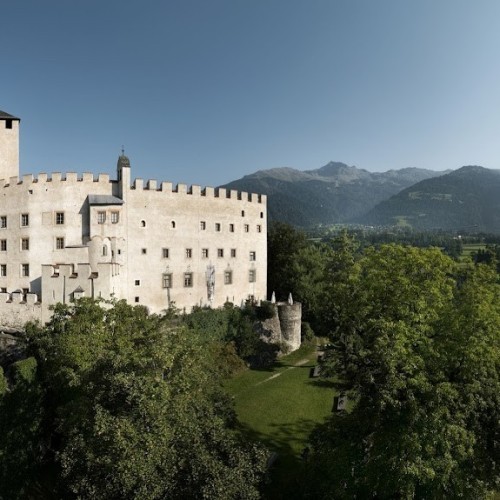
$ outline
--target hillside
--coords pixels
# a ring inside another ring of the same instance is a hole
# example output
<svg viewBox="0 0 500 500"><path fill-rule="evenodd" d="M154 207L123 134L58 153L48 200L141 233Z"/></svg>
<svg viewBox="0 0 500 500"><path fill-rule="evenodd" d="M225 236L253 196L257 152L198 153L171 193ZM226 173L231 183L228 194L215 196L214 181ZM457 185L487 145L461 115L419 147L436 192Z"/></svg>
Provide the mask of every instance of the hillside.
<svg viewBox="0 0 500 500"><path fill-rule="evenodd" d="M409 168L384 172L371 172L338 162L331 162L321 168L313 170L301 171L291 168L277 168L259 171L224 185L220 187L260 193L268 195L268 209L269 219L283 221L297 226L306 227L318 224L330 224L347 221L365 214L383 200L422 180L444 174L424 169Z"/></svg>
<svg viewBox="0 0 500 500"><path fill-rule="evenodd" d="M500 171L492 170L477 166L466 166L442 176L424 180L406 189L379 204L365 216L353 218L353 221L373 225L407 225L419 230L443 229L448 230L471 230L500 233Z"/></svg>

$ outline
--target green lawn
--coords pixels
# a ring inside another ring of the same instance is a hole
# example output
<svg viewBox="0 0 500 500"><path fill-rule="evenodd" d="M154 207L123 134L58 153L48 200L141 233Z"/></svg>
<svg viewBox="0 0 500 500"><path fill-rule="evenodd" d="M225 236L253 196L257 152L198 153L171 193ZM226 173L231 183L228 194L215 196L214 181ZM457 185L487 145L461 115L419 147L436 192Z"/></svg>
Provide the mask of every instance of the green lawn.
<svg viewBox="0 0 500 500"><path fill-rule="evenodd" d="M324 421L330 415L333 404L334 387L332 382L310 378L310 371L316 365L317 351L316 346L303 346L301 349L283 358L271 370L247 370L227 382L227 389L234 396L237 414L244 434L265 444L270 450L278 453L278 458L273 469L272 484L268 492L268 498L290 498L290 491L286 492L287 488L300 478L301 468L300 453L307 444L308 437L315 425Z"/></svg>

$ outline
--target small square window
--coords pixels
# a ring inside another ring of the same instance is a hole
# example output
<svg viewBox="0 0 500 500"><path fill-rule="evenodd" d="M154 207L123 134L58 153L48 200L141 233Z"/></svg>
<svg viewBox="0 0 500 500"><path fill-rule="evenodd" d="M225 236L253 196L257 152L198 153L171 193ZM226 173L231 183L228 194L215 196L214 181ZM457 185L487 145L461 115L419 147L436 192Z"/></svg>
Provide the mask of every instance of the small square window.
<svg viewBox="0 0 500 500"><path fill-rule="evenodd" d="M184 273L184 287L192 287L193 285L193 274L191 273Z"/></svg>
<svg viewBox="0 0 500 500"><path fill-rule="evenodd" d="M29 277L30 272L29 268L29 264L26 263L21 265L21 273L22 277Z"/></svg>
<svg viewBox="0 0 500 500"><path fill-rule="evenodd" d="M12 129L13 127L13 120L11 119L6 119L5 124L5 128L8 129Z"/></svg>
<svg viewBox="0 0 500 500"><path fill-rule="evenodd" d="M253 270L253 269L249 271L249 282L253 283L256 282L256 270Z"/></svg>
<svg viewBox="0 0 500 500"><path fill-rule="evenodd" d="M147 248L142 248L141 251L142 254L145 255L147 254Z"/></svg>
<svg viewBox="0 0 500 500"><path fill-rule="evenodd" d="M224 274L224 283L227 284L232 284L232 271L225 271Z"/></svg>
<svg viewBox="0 0 500 500"><path fill-rule="evenodd" d="M104 211L98 211L97 216L97 220L98 224L104 224L106 221L106 212Z"/></svg>
<svg viewBox="0 0 500 500"><path fill-rule="evenodd" d="M221 224L219 223L215 223L215 230L216 232L220 232L221 230Z"/></svg>
<svg viewBox="0 0 500 500"><path fill-rule="evenodd" d="M164 273L162 277L162 284L163 288L172 288L172 274L170 273Z"/></svg>
<svg viewBox="0 0 500 500"><path fill-rule="evenodd" d="M186 248L186 258L192 258L192 249L190 248Z"/></svg>
<svg viewBox="0 0 500 500"><path fill-rule="evenodd" d="M7 216L0 216L0 228L7 228Z"/></svg>
<svg viewBox="0 0 500 500"><path fill-rule="evenodd" d="M29 226L29 214L25 213L23 214L21 214L21 225L22 227L26 227Z"/></svg>
<svg viewBox="0 0 500 500"><path fill-rule="evenodd" d="M217 250L217 254L218 258L223 258L224 256L224 249L220 248Z"/></svg>
<svg viewBox="0 0 500 500"><path fill-rule="evenodd" d="M141 283L140 280L135 280L134 284L136 285L134 286L140 286Z"/></svg>
<svg viewBox="0 0 500 500"><path fill-rule="evenodd" d="M256 252L254 251L250 251L249 258L250 261L255 261L256 259Z"/></svg>
<svg viewBox="0 0 500 500"><path fill-rule="evenodd" d="M200 229L202 230L206 230L206 222L204 221L200 221Z"/></svg>
<svg viewBox="0 0 500 500"><path fill-rule="evenodd" d="M163 248L162 251L162 257L168 259L169 257L169 248Z"/></svg>
<svg viewBox="0 0 500 500"><path fill-rule="evenodd" d="M236 249L232 248L234 249L231 249L231 256L232 258L236 258Z"/></svg>
<svg viewBox="0 0 500 500"><path fill-rule="evenodd" d="M0 239L0 251L7 251L7 241L6 239L2 239L1 241Z"/></svg>
<svg viewBox="0 0 500 500"><path fill-rule="evenodd" d="M112 211L110 215L111 215L111 223L113 224L117 224L119 221L119 212L115 211Z"/></svg>
<svg viewBox="0 0 500 500"><path fill-rule="evenodd" d="M140 299L137 295L134 300L136 302L134 303L139 303Z"/></svg>
<svg viewBox="0 0 500 500"><path fill-rule="evenodd" d="M64 237L57 237L56 240L56 249L63 249L65 248Z"/></svg>
<svg viewBox="0 0 500 500"><path fill-rule="evenodd" d="M55 219L56 225L63 225L65 222L65 216L64 212L56 212Z"/></svg>
<svg viewBox="0 0 500 500"><path fill-rule="evenodd" d="M249 232L249 224L245 224L244 226L244 230L245 232Z"/></svg>
<svg viewBox="0 0 500 500"><path fill-rule="evenodd" d="M230 232L234 232L235 229L234 224L229 224L229 230Z"/></svg>
<svg viewBox="0 0 500 500"><path fill-rule="evenodd" d="M24 250L29 250L29 238L22 238L21 241L21 250L26 251Z"/></svg>
<svg viewBox="0 0 500 500"><path fill-rule="evenodd" d="M202 258L208 258L209 254L209 250L207 248L203 248L202 251Z"/></svg>
<svg viewBox="0 0 500 500"><path fill-rule="evenodd" d="M7 276L7 265L5 264L1 264L0 267L0 276L4 277Z"/></svg>

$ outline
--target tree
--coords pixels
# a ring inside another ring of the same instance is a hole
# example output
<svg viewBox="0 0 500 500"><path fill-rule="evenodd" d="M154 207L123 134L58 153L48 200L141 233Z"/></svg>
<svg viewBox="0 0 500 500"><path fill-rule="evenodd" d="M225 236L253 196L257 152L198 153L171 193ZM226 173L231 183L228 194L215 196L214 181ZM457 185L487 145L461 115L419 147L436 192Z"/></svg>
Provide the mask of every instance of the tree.
<svg viewBox="0 0 500 500"><path fill-rule="evenodd" d="M452 261L437 249L426 250L390 245L375 249L368 249L362 259L352 267L338 298L338 327L331 337L338 349L328 352L326 367L339 374L352 403L350 412L335 415L313 435L312 469L317 478L318 496L340 498L366 497L397 498L481 498L491 489L498 488L500 476L495 466L499 458L500 320L500 290L493 271L485 266L470 270L463 276L455 278L457 271Z"/></svg>
<svg viewBox="0 0 500 500"><path fill-rule="evenodd" d="M209 341L183 327L173 326L160 317L148 315L145 308L128 306L123 300L104 307L88 299L82 299L71 306L57 305L51 322L44 328L31 326L28 333L30 350L37 365L37 381L43 387L45 420L41 429L50 442L53 453L47 452L43 459L52 460L59 497L103 498L258 498L258 484L265 470L265 452L257 446L243 443L235 431L235 415L229 400L218 383L219 375L210 358Z"/></svg>

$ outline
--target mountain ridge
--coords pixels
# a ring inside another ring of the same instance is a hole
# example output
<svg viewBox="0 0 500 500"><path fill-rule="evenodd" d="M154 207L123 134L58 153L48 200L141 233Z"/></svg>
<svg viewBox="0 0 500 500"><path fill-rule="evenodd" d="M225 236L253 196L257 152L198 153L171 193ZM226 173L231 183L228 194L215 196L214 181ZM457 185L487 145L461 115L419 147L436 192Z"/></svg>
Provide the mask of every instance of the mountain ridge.
<svg viewBox="0 0 500 500"><path fill-rule="evenodd" d="M288 167L280 167L258 171L219 187L264 194L268 195L268 211L270 220L277 220L298 226L305 227L321 224L332 224L347 221L367 213L379 203L418 181L446 173L412 167L396 170L392 169L385 172L372 172L340 162L331 161L320 168L302 171Z"/></svg>

